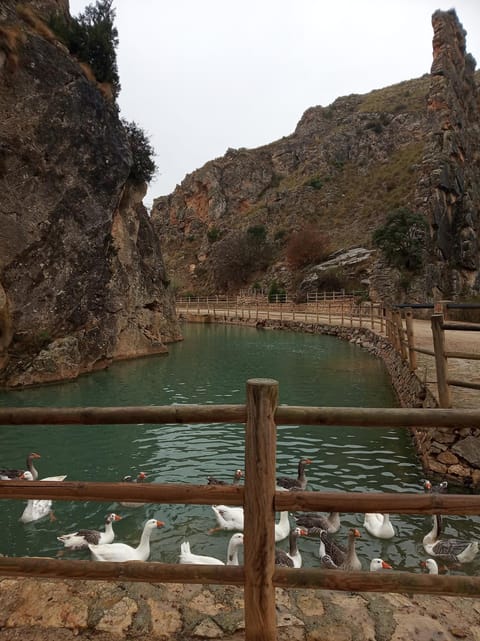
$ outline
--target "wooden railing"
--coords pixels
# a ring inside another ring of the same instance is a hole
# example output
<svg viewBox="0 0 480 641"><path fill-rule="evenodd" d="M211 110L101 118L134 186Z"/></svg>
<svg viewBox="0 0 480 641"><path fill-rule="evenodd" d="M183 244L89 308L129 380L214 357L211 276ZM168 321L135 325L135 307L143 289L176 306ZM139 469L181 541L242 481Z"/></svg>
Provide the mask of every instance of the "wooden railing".
<svg viewBox="0 0 480 641"><path fill-rule="evenodd" d="M480 324L470 323L446 322L435 313L431 316L433 349L418 346L415 341L413 308L403 305L392 308L386 308L379 304L368 302L358 303L349 294L339 295L335 298L323 300L319 296L315 302L296 304L292 302L276 303L269 302L267 297L260 297L249 301L236 297L218 296L177 299L177 313L211 316L215 319L235 318L258 322L264 320L293 321L318 324L339 325L346 327L364 327L386 336L413 372L417 370L417 354L421 353L432 357L435 361L437 377L438 400L441 407L451 407L449 385L471 389L480 390L480 382L464 381L447 377L447 358L455 358L480 360L480 353L462 353L445 350L444 330L476 331L480 330ZM434 304L416 306L434 311ZM479 309L480 305L467 305L472 309ZM449 303L448 307L453 308L456 304Z"/></svg>
<svg viewBox="0 0 480 641"><path fill-rule="evenodd" d="M462 387L467 389L480 390L480 382L458 380L448 376L448 358L471 360L480 360L480 352L460 352L446 349L445 331L459 331L480 332L480 323L445 322L444 313L434 313L431 317L431 322L433 346L432 350L418 347L415 343L413 320L413 313L411 308L404 308L404 315L405 327L403 323L401 309L390 310L386 312L386 330L387 336L401 354L402 358L409 362L411 372L417 369L416 353L420 353L430 356L435 359L436 377L439 403L440 407L447 408L451 407L450 386Z"/></svg>
<svg viewBox="0 0 480 641"><path fill-rule="evenodd" d="M338 296L334 298L324 300L319 298L315 301L298 304L291 301L273 302L266 297L247 299L235 296L230 298L225 296L194 297L178 298L176 302L177 313L203 315L207 315L216 318L238 318L244 320L258 321L267 320L290 320L316 324L325 323L330 324L334 323L348 326L369 327L383 333L385 329L385 311L381 305L369 302L358 302L350 295Z"/></svg>
<svg viewBox="0 0 480 641"><path fill-rule="evenodd" d="M246 424L245 449L245 486L199 486L183 484L143 484L29 481L0 481L0 499L29 498L112 502L123 500L164 504L218 504L243 505L245 512L244 566L198 566L149 562L102 563L90 561L22 557L16 558L0 557L0 575L101 580L230 584L244 586L245 641L276 641L275 586L287 588L319 588L332 590L392 592L474 596L480 596L480 578L476 576L435 576L401 572L378 573L333 571L314 568L289 569L276 568L274 558L274 533L275 511L310 510L357 512L480 514L480 495L466 495L320 492L276 492L276 425L283 425L349 426L400 427L462 427L480 424L480 410L377 408L341 408L278 406L278 382L268 379L253 379L246 382L246 405L182 405L154 407L76 408L0 408L0 425L93 425L146 423L161 426L165 424L242 422Z"/></svg>

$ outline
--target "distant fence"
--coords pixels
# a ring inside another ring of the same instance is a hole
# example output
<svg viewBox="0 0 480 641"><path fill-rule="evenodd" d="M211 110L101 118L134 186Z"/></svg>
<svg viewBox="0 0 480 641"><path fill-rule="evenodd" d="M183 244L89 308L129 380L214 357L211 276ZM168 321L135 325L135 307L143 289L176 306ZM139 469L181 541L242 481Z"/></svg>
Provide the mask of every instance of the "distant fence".
<svg viewBox="0 0 480 641"><path fill-rule="evenodd" d="M0 557L0 576L70 578L115 581L145 581L162 583L225 584L244 586L245 624L245 641L276 641L275 587L375 592L420 593L480 597L480 576L440 576L401 572L349 572L316 568L278 568L275 564L274 524L276 511L315 510L359 513L372 512L426 514L480 514L480 495L330 492L276 492L276 473L277 425L339 426L368 426L382 429L394 427L460 427L480 424L480 410L382 408L349 408L288 406L278 405L278 382L270 379L250 379L246 385L246 405L180 405L157 407L0 408L0 426L28 425L91 425L118 424L154 424L160 431L163 424L245 423L245 486L197 486L186 484L144 484L30 481L0 481L0 499L40 499L147 502L151 503L216 504L243 505L245 513L244 530L244 567L167 564L156 562L102 562L31 557Z"/></svg>
<svg viewBox="0 0 480 641"><path fill-rule="evenodd" d="M214 320L237 319L259 322L263 320L293 321L317 324L339 325L345 327L365 327L385 336L409 365L411 371L417 371L417 352L434 357L437 376L438 399L441 407L451 407L449 386L457 386L480 391L480 382L458 380L448 376L448 358L480 360L480 353L462 353L445 350L445 330L480 331L480 323L446 322L444 315L448 310L459 309L480 310L480 304L464 304L444 301L436 304L400 304L389 307L367 301L358 301L353 295L339 292L330 292L316 295L314 300L309 299L306 303L296 304L291 301L273 302L266 296L253 297L233 296L181 297L177 299L177 309L179 313L211 316ZM414 322L414 309L430 309L435 312L431 317L432 329L432 349L422 348L415 343Z"/></svg>

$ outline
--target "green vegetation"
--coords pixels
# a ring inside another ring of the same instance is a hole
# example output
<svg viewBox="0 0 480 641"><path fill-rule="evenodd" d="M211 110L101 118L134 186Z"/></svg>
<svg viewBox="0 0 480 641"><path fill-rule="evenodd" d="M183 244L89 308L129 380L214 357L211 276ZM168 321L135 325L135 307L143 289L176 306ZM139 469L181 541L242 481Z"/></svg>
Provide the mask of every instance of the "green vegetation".
<svg viewBox="0 0 480 641"><path fill-rule="evenodd" d="M425 112L426 97L430 83L430 76L420 78L406 81L384 88L372 91L364 96L362 96L362 102L358 109L359 112L375 112L398 113L404 111L413 112Z"/></svg>
<svg viewBox="0 0 480 641"><path fill-rule="evenodd" d="M385 225L377 229L373 235L373 242L382 252L389 265L393 267L411 272L417 271L423 264L426 234L428 226L424 217L405 208L401 208L390 212Z"/></svg>
<svg viewBox="0 0 480 641"><path fill-rule="evenodd" d="M116 49L118 45L118 31L114 25L115 11L112 7L113 0L97 0L96 4L88 5L83 13L66 21L62 16L55 14L49 19L49 26L67 47L71 54L75 56L79 61L89 65L99 83L108 83L112 88L113 98L117 97L120 91L120 84L116 56Z"/></svg>
<svg viewBox="0 0 480 641"><path fill-rule="evenodd" d="M134 122L121 121L125 128L133 159L133 163L130 170L129 178L136 184L149 183L156 174L157 167L154 161L155 152L145 132Z"/></svg>
<svg viewBox="0 0 480 641"><path fill-rule="evenodd" d="M273 281L269 287L268 296L268 301L273 303L278 302L285 302L286 298L286 290L282 286L277 283L277 281Z"/></svg>
<svg viewBox="0 0 480 641"><path fill-rule="evenodd" d="M220 230L216 227L211 227L207 232L207 238L209 242L209 243L213 243L217 241L220 238L221 234Z"/></svg>

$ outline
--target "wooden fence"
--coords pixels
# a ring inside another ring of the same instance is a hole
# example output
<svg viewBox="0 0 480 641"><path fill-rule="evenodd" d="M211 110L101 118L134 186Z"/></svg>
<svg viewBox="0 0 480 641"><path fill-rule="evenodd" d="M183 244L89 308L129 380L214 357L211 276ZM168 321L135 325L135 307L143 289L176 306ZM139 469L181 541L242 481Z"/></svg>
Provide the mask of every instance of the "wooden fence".
<svg viewBox="0 0 480 641"><path fill-rule="evenodd" d="M92 501L132 501L165 504L218 504L243 505L245 512L244 566L198 566L149 562L104 563L89 561L21 557L17 558L0 557L0 575L122 581L170 582L244 585L245 641L276 641L275 586L286 588L319 588L333 590L439 594L480 597L480 578L475 576L439 576L400 572L377 573L332 571L319 568L276 568L274 557L274 534L275 512L288 510L357 512L480 514L480 495L468 495L320 492L276 492L276 425L350 426L399 427L464 427L480 424L480 410L380 408L354 408L278 406L278 382L268 379L253 379L246 382L246 405L181 405L156 407L66 408L0 408L0 424L4 426L25 425L92 425L149 423L160 427L165 424L194 424L233 422L245 424L245 486L199 486L184 484L133 484L117 483L25 481L0 481L0 499L23 499L27 498Z"/></svg>
<svg viewBox="0 0 480 641"><path fill-rule="evenodd" d="M480 323L445 322L443 313L437 312L431 315L433 349L419 347L415 342L414 323L414 308L405 305L389 308L370 302L357 302L349 295L334 292L332 298L321 298L302 304L296 304L292 302L276 303L269 302L267 297L243 301L239 296L233 298L214 296L209 297L185 298L177 300L177 311L181 313L211 316L215 319L236 318L258 322L264 320L289 320L300 322L320 324L333 324L349 327L365 327L386 336L413 372L417 369L417 352L434 357L437 377L438 399L441 407L451 407L449 386L454 386L480 390L480 382L464 381L448 377L448 358L480 360L480 353L463 353L445 350L445 330L471 331L480 331ZM434 305L416 305L434 311ZM478 309L480 305L468 305L469 308Z"/></svg>
<svg viewBox="0 0 480 641"><path fill-rule="evenodd" d="M404 327L400 309L392 310L386 313L386 332L389 339L401 354L402 358L409 362L411 372L417 369L416 353L421 353L433 357L435 361L439 406L445 408L451 407L451 402L449 386L456 386L480 391L480 382L464 381L448 377L448 358L471 360L480 360L480 352L459 352L446 349L445 331L475 331L480 332L480 323L446 322L443 313L434 313L431 317L431 323L433 346L432 350L418 347L415 343L413 320L413 313L411 308L405 308L404 313L405 326Z"/></svg>

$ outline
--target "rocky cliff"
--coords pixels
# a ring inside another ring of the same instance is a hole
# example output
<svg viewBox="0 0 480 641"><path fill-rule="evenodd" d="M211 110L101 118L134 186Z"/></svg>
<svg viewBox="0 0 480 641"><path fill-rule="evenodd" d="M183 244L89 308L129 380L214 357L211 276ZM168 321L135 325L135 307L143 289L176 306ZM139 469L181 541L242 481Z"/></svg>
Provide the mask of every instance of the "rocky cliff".
<svg viewBox="0 0 480 641"><path fill-rule="evenodd" d="M382 300L407 298L423 301L439 297L476 295L480 291L478 245L480 226L478 210L480 179L478 158L480 113L478 87L475 81L475 62L465 49L465 33L454 11L434 13L433 61L431 74L366 94L341 97L327 107L315 106L306 110L293 133L258 149L229 149L225 156L213 160L187 176L172 194L155 200L151 218L162 231L165 261L180 290L194 292L219 291L218 259L232 251L240 236L261 229L265 235L265 261L258 260L237 279L232 289L256 283L267 289L275 281L292 293L321 286L322 265L310 265L302 270L291 266L285 252L290 237L301 228L327 238L332 255L357 247L372 250L372 233L385 222L390 211L404 207L423 215L430 224L431 236L426 242L427 267L418 274L405 274L386 266L378 252L362 251L363 258L343 274L351 286L369 285L371 297Z"/></svg>
<svg viewBox="0 0 480 641"><path fill-rule="evenodd" d="M40 0L20 6L14 0L5 0L0 9L0 188L2 196L0 203L0 385L19 386L70 378L107 365L113 360L168 351L164 344L180 338L173 302L158 239L142 202L146 186L133 184L129 179L132 155L116 104L55 38L40 18L50 10L68 12L68 2Z"/></svg>

